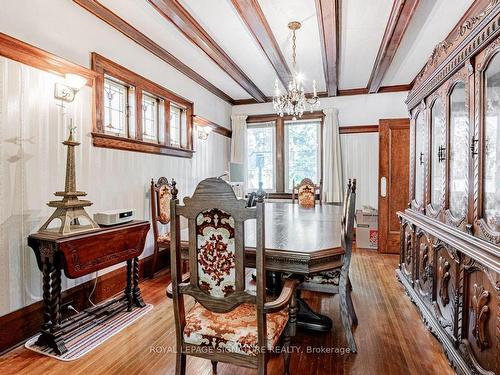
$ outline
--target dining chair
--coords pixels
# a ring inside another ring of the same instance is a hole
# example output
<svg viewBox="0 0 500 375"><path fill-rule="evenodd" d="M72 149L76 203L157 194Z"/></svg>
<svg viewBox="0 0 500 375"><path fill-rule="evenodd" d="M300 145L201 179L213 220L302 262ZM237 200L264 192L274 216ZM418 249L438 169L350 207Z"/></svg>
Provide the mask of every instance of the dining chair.
<svg viewBox="0 0 500 375"><path fill-rule="evenodd" d="M304 178L298 185L295 185L295 181L292 182L292 203L295 203L295 198L296 194L298 199L297 199L299 206L307 208L311 208L315 206L316 196L320 197L319 198L319 203L322 204L322 179L318 185L314 184L312 180L308 178Z"/></svg>
<svg viewBox="0 0 500 375"><path fill-rule="evenodd" d="M150 193L151 212L154 241L154 248L152 266L152 276L157 272L159 253L161 249L168 249L170 246L170 234L164 230L160 231L160 224L164 229L170 222L170 203L174 189L176 191L176 182L172 179L170 183L166 177L160 177L155 183L153 179L151 179Z"/></svg>
<svg viewBox="0 0 500 375"><path fill-rule="evenodd" d="M352 333L352 326L358 324L358 320L351 297L352 287L349 277L349 267L351 262L355 211L356 189L356 179L349 181L344 196L341 220L341 244L344 251L342 265L334 269L316 273L306 276L303 283L297 289L304 290L333 294L339 294L340 307L341 317L345 334L349 345L352 352L356 352L357 348Z"/></svg>
<svg viewBox="0 0 500 375"><path fill-rule="evenodd" d="M264 201L260 196L255 207L246 207L246 201L237 199L231 187L225 181L215 178L208 178L199 183L192 197L185 197L182 206L174 194L171 203L171 251L172 293L175 319L177 351L176 374L185 374L187 354L211 360L214 373L218 362L226 362L241 366L256 368L258 374L266 374L266 367L269 354L281 341L281 350L284 355L284 373L289 374L290 353L289 348L291 337L295 335L297 309L295 295L297 280L285 280L281 294L275 300L266 302ZM257 280L255 290L245 287L245 248L244 227L247 220L253 220L248 224L256 226L256 264ZM182 276L181 267L180 217L188 218L188 233L190 273L189 280ZM184 295L192 296L196 302L192 308L185 307Z"/></svg>

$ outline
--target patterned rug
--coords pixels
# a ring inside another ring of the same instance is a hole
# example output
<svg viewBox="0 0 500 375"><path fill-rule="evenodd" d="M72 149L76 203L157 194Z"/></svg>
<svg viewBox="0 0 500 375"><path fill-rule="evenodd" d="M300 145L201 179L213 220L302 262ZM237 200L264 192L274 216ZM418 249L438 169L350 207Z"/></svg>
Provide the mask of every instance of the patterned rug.
<svg viewBox="0 0 500 375"><path fill-rule="evenodd" d="M80 358L105 341L148 313L153 309L153 305L149 304L142 308L134 307L130 313L124 310L98 326L82 334L77 336L66 342L67 352L61 355L57 354L50 348L46 346L39 346L34 343L38 340L39 335L34 336L25 343L26 348L41 354L55 358L62 361L72 361Z"/></svg>

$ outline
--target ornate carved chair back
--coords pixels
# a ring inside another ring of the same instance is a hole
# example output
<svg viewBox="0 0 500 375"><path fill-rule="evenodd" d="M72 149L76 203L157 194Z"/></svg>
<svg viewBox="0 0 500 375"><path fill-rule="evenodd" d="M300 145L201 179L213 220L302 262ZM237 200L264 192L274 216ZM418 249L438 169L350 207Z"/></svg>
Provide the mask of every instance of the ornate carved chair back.
<svg viewBox="0 0 500 375"><path fill-rule="evenodd" d="M297 190L298 192L298 202L299 206L306 208L311 208L315 206L316 194L317 187L312 181L312 180L308 178L304 178L300 183Z"/></svg>
<svg viewBox="0 0 500 375"><path fill-rule="evenodd" d="M172 196L172 191L175 189L176 183L173 179L170 183L166 177L160 177L156 183L151 179L150 197L151 205L151 212L154 241L154 249L152 270L152 274L156 273L160 247L161 248L168 248L169 234L167 233L160 233L159 224L166 225L170 223L170 203Z"/></svg>
<svg viewBox="0 0 500 375"><path fill-rule="evenodd" d="M348 205L349 198L351 190L351 185L352 183L350 178L349 180L344 193L343 200L343 207L341 221L341 230L344 230L345 226L347 213ZM343 231L342 234L343 236Z"/></svg>
<svg viewBox="0 0 500 375"><path fill-rule="evenodd" d="M258 344L259 348L266 348L266 320L264 311L265 293L264 214L264 202L257 202L256 207L246 207L246 201L237 199L230 185L218 178L208 178L199 183L192 197L184 197L184 205L179 204L178 198L174 196L171 202L171 232L172 286L178 350L194 344L185 341L186 316L184 310L184 295L190 295L206 310L206 314L230 312L242 304L256 304L257 318ZM256 219L256 261L257 283L256 293L245 289L245 248L244 225L246 220ZM179 221L181 216L188 219L188 233L190 278L189 282L182 282L181 263L180 228ZM247 356L249 361L265 360L265 350L253 357ZM245 355L236 353L228 353L227 356L241 356ZM210 358L210 354L204 353L206 358Z"/></svg>

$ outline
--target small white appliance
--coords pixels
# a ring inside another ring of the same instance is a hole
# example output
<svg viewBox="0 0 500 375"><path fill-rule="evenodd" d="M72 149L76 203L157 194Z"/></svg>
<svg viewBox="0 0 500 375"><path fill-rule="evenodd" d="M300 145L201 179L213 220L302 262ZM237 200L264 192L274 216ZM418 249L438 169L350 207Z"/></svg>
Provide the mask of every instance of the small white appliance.
<svg viewBox="0 0 500 375"><path fill-rule="evenodd" d="M135 217L135 209L114 209L116 210L111 210L100 212L94 214L94 220L97 224L105 226L109 226L116 225L132 221Z"/></svg>

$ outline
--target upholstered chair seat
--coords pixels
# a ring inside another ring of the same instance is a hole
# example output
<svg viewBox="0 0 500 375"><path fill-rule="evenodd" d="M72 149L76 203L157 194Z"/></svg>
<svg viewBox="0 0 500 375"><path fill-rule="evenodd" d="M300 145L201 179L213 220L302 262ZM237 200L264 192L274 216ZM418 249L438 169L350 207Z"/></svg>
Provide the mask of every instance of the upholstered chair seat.
<svg viewBox="0 0 500 375"><path fill-rule="evenodd" d="M304 281L307 283L311 283L325 285L333 285L338 286L339 284L340 273L340 269L331 270L312 274L306 276Z"/></svg>
<svg viewBox="0 0 500 375"><path fill-rule="evenodd" d="M183 336L186 343L204 346L211 346L215 349L236 353L254 356L258 354L257 334L257 316L256 305L244 303L240 305L230 312L224 313L215 313L205 308L197 302L192 309L186 315L186 325L184 329ZM288 307L278 312L266 314L267 322L267 349L270 350L275 347L288 321Z"/></svg>

